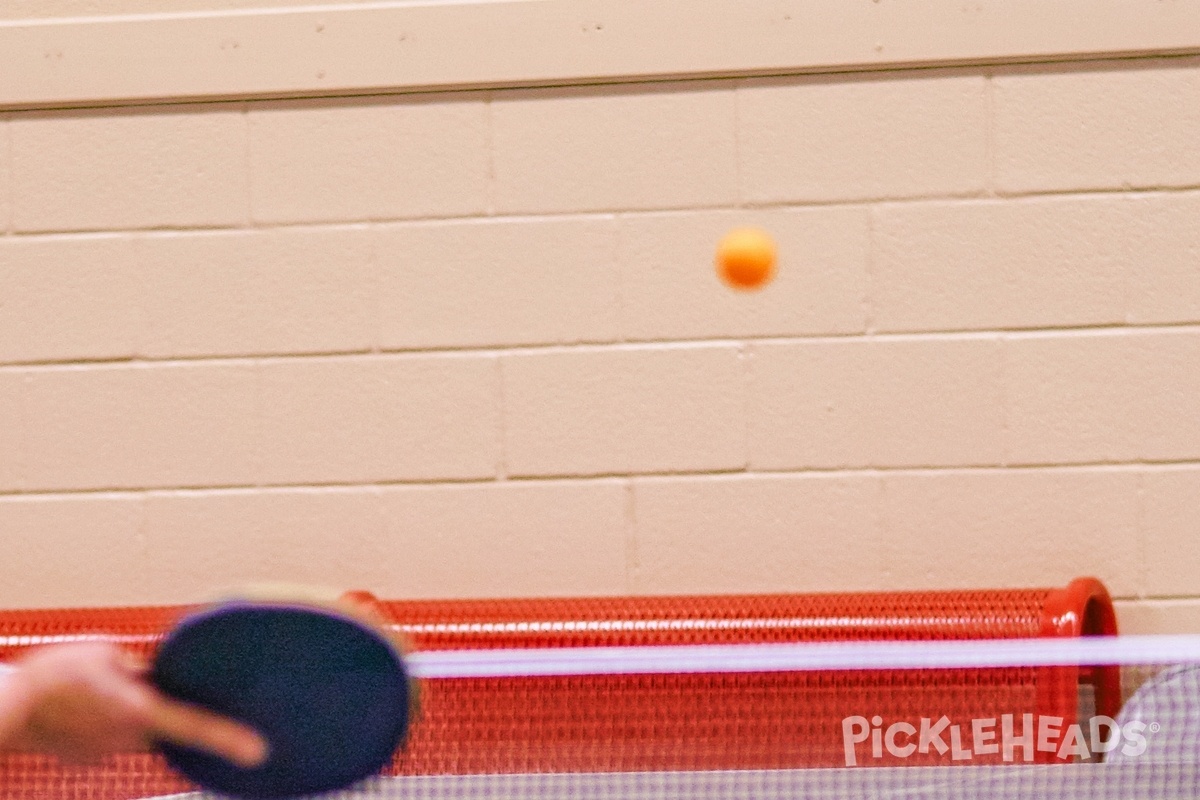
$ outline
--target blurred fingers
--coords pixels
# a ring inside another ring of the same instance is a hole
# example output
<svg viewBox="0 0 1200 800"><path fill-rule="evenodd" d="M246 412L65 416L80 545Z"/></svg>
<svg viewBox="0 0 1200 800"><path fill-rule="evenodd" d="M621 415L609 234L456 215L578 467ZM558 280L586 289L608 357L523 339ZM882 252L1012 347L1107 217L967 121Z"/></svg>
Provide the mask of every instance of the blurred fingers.
<svg viewBox="0 0 1200 800"><path fill-rule="evenodd" d="M249 768L261 764L267 756L269 746L261 735L247 726L196 707L176 702L155 694L147 709L149 730L155 737L180 745L204 750L227 759L240 766Z"/></svg>

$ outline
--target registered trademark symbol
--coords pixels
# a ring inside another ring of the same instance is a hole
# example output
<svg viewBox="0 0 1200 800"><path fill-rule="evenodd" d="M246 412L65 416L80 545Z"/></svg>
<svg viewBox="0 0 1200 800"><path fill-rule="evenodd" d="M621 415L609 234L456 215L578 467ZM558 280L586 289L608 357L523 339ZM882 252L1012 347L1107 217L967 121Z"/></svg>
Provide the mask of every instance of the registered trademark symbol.
<svg viewBox="0 0 1200 800"><path fill-rule="evenodd" d="M1161 728L1160 724L1155 722L1149 725L1149 730L1151 733L1155 733L1159 732Z"/></svg>

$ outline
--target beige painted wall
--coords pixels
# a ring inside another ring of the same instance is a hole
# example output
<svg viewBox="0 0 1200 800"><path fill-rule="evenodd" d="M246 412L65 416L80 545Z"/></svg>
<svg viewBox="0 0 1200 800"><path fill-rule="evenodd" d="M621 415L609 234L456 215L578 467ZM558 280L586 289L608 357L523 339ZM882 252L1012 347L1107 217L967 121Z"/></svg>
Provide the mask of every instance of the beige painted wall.
<svg viewBox="0 0 1200 800"><path fill-rule="evenodd" d="M1200 630L1200 59L1178 58L578 87L3 113L0 121L0 604L8 606L184 602L244 580L281 579L360 587L391 597L888 589L1050 585L1095 573L1119 596L1127 631ZM733 294L716 280L710 262L719 235L741 221L769 227L782 248L779 280L758 295Z"/></svg>

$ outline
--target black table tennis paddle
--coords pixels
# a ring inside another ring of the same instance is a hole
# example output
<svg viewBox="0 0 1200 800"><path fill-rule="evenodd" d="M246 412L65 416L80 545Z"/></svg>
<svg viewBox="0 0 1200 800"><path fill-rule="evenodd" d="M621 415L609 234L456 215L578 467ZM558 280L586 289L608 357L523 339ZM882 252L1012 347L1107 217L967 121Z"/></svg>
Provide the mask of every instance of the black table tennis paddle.
<svg viewBox="0 0 1200 800"><path fill-rule="evenodd" d="M158 744L170 766L201 787L233 797L256 800L302 796L340 789L373 775L387 765L407 734L414 693L399 649L382 627L346 608L280 600L244 600L222 602L183 619L162 642L152 666L151 681L166 694L250 725L266 738L270 749L266 761L257 767L245 768L209 753L165 742Z"/></svg>

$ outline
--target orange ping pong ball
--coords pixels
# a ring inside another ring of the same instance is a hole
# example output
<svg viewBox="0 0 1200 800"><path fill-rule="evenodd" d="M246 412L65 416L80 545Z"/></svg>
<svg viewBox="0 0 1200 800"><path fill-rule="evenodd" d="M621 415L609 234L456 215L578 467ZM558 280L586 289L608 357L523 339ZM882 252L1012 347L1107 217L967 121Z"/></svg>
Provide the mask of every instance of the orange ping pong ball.
<svg viewBox="0 0 1200 800"><path fill-rule="evenodd" d="M731 287L742 290L757 290L773 279L777 258L777 250L775 242L765 230L755 227L741 227L730 231L719 241L716 257L716 268L721 279Z"/></svg>

